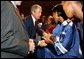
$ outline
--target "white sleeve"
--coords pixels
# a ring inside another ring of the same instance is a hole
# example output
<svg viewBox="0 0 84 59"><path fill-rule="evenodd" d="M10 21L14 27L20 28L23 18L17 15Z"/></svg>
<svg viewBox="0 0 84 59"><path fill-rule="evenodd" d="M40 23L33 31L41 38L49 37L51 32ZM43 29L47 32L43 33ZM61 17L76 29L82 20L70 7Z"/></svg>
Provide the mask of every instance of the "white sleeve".
<svg viewBox="0 0 84 59"><path fill-rule="evenodd" d="M58 43L55 42L55 47L57 47L63 54L67 52L69 51L61 45L63 44L59 43L61 42Z"/></svg>

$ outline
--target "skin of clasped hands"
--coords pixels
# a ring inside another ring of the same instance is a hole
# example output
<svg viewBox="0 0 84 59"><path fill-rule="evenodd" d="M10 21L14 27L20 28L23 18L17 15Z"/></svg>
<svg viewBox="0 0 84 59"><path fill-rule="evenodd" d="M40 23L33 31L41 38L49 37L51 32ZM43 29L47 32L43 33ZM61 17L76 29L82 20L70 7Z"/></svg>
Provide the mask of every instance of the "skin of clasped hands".
<svg viewBox="0 0 84 59"><path fill-rule="evenodd" d="M40 47L44 47L48 45L49 44L54 44L52 43L56 40L55 36L52 36L52 34L44 32L43 35L43 39L45 40L40 40L38 43L38 44ZM31 51L33 53L35 49L35 44L33 40L34 39L29 39L29 51Z"/></svg>
<svg viewBox="0 0 84 59"><path fill-rule="evenodd" d="M52 35L52 34L44 32L43 35L43 37L42 37L44 40L39 41L39 45L40 47L44 47L48 45L49 44L54 44L52 43L56 40L55 36Z"/></svg>

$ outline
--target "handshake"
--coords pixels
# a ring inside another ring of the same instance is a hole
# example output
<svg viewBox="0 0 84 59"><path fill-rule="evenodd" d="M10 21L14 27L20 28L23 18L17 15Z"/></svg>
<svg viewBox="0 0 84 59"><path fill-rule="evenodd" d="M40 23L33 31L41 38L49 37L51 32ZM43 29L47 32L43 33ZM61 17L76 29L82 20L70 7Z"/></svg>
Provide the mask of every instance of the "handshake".
<svg viewBox="0 0 84 59"><path fill-rule="evenodd" d="M56 41L56 37L49 33L43 32L43 37L41 37L45 40L41 40L38 42L38 46L43 47L47 46L47 44L53 44L54 41ZM35 44L33 40L34 39L29 39L29 51L31 51L33 53L35 49Z"/></svg>
<svg viewBox="0 0 84 59"><path fill-rule="evenodd" d="M43 32L43 37L41 38L45 39L38 42L40 43L38 44L40 47L44 47L48 45L46 44L53 44L54 41L56 41L56 36L53 35L49 33Z"/></svg>

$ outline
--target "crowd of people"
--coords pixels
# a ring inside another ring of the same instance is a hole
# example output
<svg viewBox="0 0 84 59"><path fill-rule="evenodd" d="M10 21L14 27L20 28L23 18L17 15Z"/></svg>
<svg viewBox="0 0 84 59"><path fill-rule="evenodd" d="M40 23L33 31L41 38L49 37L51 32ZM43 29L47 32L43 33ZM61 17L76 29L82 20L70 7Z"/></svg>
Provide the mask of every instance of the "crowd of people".
<svg viewBox="0 0 84 59"><path fill-rule="evenodd" d="M83 3L82 5L80 1L61 1L61 3L55 5L51 10L52 10L52 14L48 16L42 15L44 16L41 16L43 11L42 10L42 6L41 6L37 4L33 4L35 5L31 6L30 15L28 15L25 19L23 12L20 16L20 14L17 10L17 6L15 5L21 5L21 2L23 1L1 1L1 58L83 58L83 52L82 54L83 48Z"/></svg>

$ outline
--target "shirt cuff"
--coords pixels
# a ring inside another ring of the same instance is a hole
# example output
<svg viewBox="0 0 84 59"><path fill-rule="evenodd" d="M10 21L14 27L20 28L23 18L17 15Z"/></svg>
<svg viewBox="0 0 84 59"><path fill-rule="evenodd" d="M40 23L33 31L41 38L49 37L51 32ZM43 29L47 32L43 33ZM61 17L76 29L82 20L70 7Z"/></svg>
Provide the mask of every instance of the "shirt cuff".
<svg viewBox="0 0 84 59"><path fill-rule="evenodd" d="M59 38L61 37L57 36L56 37L56 42L59 42Z"/></svg>

